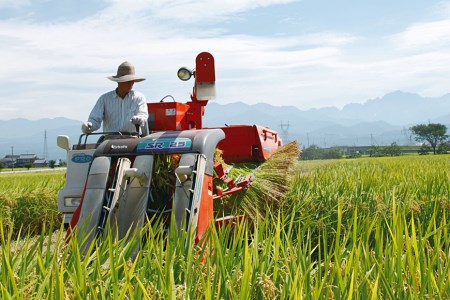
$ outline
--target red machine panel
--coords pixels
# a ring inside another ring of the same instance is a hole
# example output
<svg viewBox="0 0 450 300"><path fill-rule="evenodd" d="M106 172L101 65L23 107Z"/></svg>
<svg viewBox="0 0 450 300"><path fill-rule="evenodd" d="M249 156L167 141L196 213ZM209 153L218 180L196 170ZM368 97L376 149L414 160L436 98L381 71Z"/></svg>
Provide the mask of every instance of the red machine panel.
<svg viewBox="0 0 450 300"><path fill-rule="evenodd" d="M214 58L210 53L206 52L202 52L197 56L196 61L196 73L195 77L196 79L196 83L211 83L215 82L215 71Z"/></svg>
<svg viewBox="0 0 450 300"><path fill-rule="evenodd" d="M220 128L225 132L225 139L218 143L218 148L223 151L222 156L226 163L261 162L266 160L283 144L277 133L269 128L256 125L232 125Z"/></svg>
<svg viewBox="0 0 450 300"><path fill-rule="evenodd" d="M155 103L147 103L149 115L149 130L154 131L181 130L185 130L189 129L186 120L186 114L190 107L189 105L178 102L157 102Z"/></svg>

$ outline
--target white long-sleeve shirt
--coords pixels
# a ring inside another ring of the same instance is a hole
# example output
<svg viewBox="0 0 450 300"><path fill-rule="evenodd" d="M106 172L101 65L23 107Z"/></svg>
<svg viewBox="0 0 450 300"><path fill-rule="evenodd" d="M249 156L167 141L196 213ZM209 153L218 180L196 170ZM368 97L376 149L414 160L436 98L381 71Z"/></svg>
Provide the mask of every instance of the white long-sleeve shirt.
<svg viewBox="0 0 450 300"><path fill-rule="evenodd" d="M118 96L115 90L113 90L100 96L92 110L89 116L88 121L92 123L92 127L93 131L98 130L101 126L103 121L103 132L135 132L136 130L135 125L130 122L131 118L135 116L148 120L148 111L145 96L141 93L133 90L128 93L124 99Z"/></svg>

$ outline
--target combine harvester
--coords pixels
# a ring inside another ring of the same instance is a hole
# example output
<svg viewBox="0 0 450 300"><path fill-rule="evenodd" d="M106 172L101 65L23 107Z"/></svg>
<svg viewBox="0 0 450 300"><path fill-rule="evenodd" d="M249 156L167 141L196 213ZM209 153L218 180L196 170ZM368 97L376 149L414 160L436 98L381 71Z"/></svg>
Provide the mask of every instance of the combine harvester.
<svg viewBox="0 0 450 300"><path fill-rule="evenodd" d="M119 132L111 133L94 133L89 135L100 135L110 137L96 143L87 143L88 135L82 134L77 144L71 146L68 136L57 136L57 145L67 151L67 172L65 185L58 194L58 209L62 213L65 226L70 230L77 226L78 235L83 237L83 244L87 246L100 234L104 231L108 224L118 232L118 237L123 238L128 232L140 229L147 220L151 220L155 215L162 216L168 229L172 213L178 227L193 231L197 243L211 224L222 224L231 222L235 217L229 215L215 220L213 203L219 198L240 192L250 187L253 179L251 175L239 177L235 181L229 177L225 167L216 158L216 148L220 149L224 161L228 164L247 162L261 163L267 160L283 144L278 133L266 127L255 125L232 125L214 128L203 128L202 119L208 100L215 98L215 69L213 55L204 51L196 57L196 69L179 68L178 77L184 81L195 78L191 101L184 103L174 101L166 102L162 101L148 104L149 116L147 134L143 136L136 135L126 136Z"/></svg>

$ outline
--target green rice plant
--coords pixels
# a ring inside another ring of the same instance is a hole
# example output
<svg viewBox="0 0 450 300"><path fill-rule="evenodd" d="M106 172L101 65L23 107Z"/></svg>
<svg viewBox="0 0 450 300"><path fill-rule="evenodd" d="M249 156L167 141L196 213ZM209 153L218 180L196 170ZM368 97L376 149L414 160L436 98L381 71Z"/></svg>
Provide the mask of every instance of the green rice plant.
<svg viewBox="0 0 450 300"><path fill-rule="evenodd" d="M38 173L27 173L5 174L0 174L0 215L5 223L5 228L16 232L21 228L34 234L40 234L43 228L49 228L52 226L59 228L61 221L60 214L57 209L57 193L64 183L64 172L40 172Z"/></svg>
<svg viewBox="0 0 450 300"><path fill-rule="evenodd" d="M318 228L324 225L332 225L337 223L337 204L342 200L342 216L344 220L352 217L352 211L357 207L360 216L373 216L379 214L386 217L392 209L391 200L394 195L397 200L397 204L406 207L409 214L414 213L416 220L429 220L433 215L439 221L443 216L443 209L449 207L450 192L448 160L448 156L424 157L418 157L378 158L338 161L330 165L319 168L312 172L305 175L301 170L303 165L299 164L300 171L293 181L291 193L289 197L294 211L299 211L298 218L308 218L308 222L315 222Z"/></svg>
<svg viewBox="0 0 450 300"><path fill-rule="evenodd" d="M235 227L216 228L212 225L199 244L194 244L192 235L183 230L177 231L172 221L169 232L165 233L161 222L148 222L141 231L118 241L111 231L93 244L89 255L81 256L76 237L65 242L65 234L61 229L50 234L47 228L36 236L20 232L16 239L0 225L0 298L5 299L117 299L372 299L450 299L450 249L448 191L448 156L389 159L365 159L338 161L319 166L308 165L308 172L303 172L300 163L286 206L276 207L266 204L264 217L257 216L238 222ZM139 253L134 251L139 245Z"/></svg>
<svg viewBox="0 0 450 300"><path fill-rule="evenodd" d="M0 174L0 188L3 192L7 192L11 194L28 192L34 190L37 186L41 188L58 189L63 186L64 182L64 171L55 171L51 172L32 172L28 173Z"/></svg>
<svg viewBox="0 0 450 300"><path fill-rule="evenodd" d="M360 218L355 208L347 235L336 236L336 240L325 247L320 247L320 254L315 254L318 247L313 241L311 224L294 231L283 225L289 223L290 215L282 211L268 211L264 220L258 218L250 230L245 222L238 223L233 231L226 227L216 230L213 226L204 239L202 247L193 244L193 239L185 232L171 228L168 235L161 234L162 228L147 225L138 235L119 241L112 239L111 230L93 250L90 255L81 258L76 239L71 239L66 246L62 232L36 237L24 237L19 248L13 248L10 238L3 236L3 244L10 246L1 250L0 289L2 298L34 299L38 298L126 299L188 299L271 299L376 298L390 299L443 298L450 296L448 273L450 267L448 237L443 236L443 229L449 225L443 221L430 231L421 232L413 221L407 221L405 209L390 211L391 217L389 222L379 215L375 220L367 217ZM436 239L441 249L418 250L429 238ZM324 227L318 234L319 239L327 240L327 231L333 229ZM135 257L131 255L136 245L140 245L140 251ZM369 243L371 234L376 236L374 246ZM386 236L384 226L391 228Z"/></svg>

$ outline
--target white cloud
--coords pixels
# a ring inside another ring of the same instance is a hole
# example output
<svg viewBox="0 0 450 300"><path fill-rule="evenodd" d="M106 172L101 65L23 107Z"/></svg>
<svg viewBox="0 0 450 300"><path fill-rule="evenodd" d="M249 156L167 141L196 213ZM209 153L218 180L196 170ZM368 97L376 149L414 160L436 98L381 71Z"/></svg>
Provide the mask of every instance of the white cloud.
<svg viewBox="0 0 450 300"><path fill-rule="evenodd" d="M298 41L305 45L320 46L326 45L329 46L344 46L355 42L363 38L357 36L346 33L324 32L320 32L318 33L314 33L305 35L301 37L298 37Z"/></svg>
<svg viewBox="0 0 450 300"><path fill-rule="evenodd" d="M415 24L406 29L405 31L398 34L393 37L394 41L400 49L414 50L429 49L445 46L447 47L450 46L450 19L441 20L432 22Z"/></svg>
<svg viewBox="0 0 450 300"><path fill-rule="evenodd" d="M31 4L31 0L0 0L0 8L17 8L30 5Z"/></svg>
<svg viewBox="0 0 450 300"><path fill-rule="evenodd" d="M391 39L389 44L384 39L372 40L368 37L333 31L314 32L292 36L261 36L224 34L220 24L204 26L202 11L214 20L257 7L286 3L290 1L155 1L112 1L110 7L88 18L72 22L57 22L37 23L26 19L0 20L0 35L2 66L0 71L1 101L0 119L23 117L35 119L51 116L63 116L84 121L99 94L115 87L104 77L114 73L118 64L127 59L135 63L137 72L149 79L135 86L151 101L157 101L169 93L181 101L187 101L193 83L179 82L174 73L181 66L193 67L196 54L202 51L210 51L216 60L218 103L244 101L248 103L265 102L277 105L295 105L302 109L333 105L342 106L350 101L359 102L399 89L436 96L449 92L446 79L450 77L450 57L448 49L450 25L447 20L414 24ZM379 45L383 51L374 51L369 57L366 42ZM187 25L179 22L183 12L191 16L192 24ZM18 103L31 107L42 107L42 109L20 109ZM203 5L201 9L196 8L197 2ZM160 20L165 17L170 18L170 22ZM393 40L397 48L392 47Z"/></svg>
<svg viewBox="0 0 450 300"><path fill-rule="evenodd" d="M274 5L291 3L299 0L230 0L226 1L220 0L157 0L153 1L139 0L130 0L126 1L118 0L113 0L109 12L120 15L127 14L148 14L157 19L173 20L177 23L185 23L218 22L232 15L253 9Z"/></svg>

